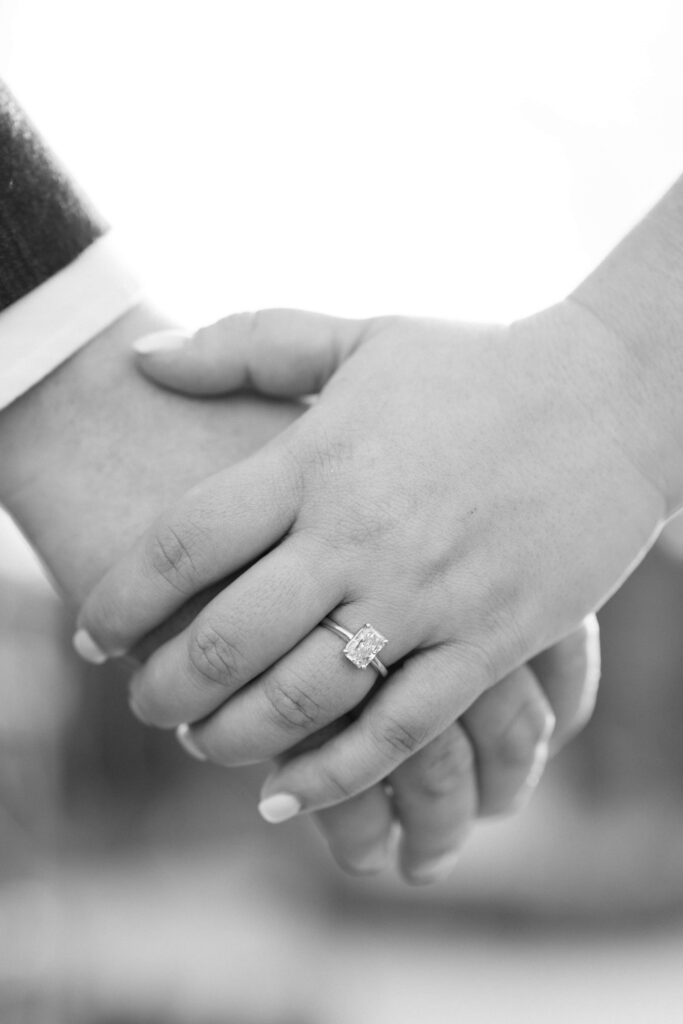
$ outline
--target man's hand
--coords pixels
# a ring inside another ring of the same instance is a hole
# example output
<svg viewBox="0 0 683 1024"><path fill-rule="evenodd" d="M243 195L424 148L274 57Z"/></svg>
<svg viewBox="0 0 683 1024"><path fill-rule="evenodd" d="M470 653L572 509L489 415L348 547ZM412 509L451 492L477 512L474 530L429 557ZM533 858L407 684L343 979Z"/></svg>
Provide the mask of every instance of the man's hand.
<svg viewBox="0 0 683 1024"><path fill-rule="evenodd" d="M35 547L64 594L76 604L161 510L196 482L254 452L294 420L300 411L297 404L245 395L208 403L158 390L136 373L130 352L131 343L142 334L169 326L167 321L143 305L126 315L15 403L0 413L0 498Z"/></svg>

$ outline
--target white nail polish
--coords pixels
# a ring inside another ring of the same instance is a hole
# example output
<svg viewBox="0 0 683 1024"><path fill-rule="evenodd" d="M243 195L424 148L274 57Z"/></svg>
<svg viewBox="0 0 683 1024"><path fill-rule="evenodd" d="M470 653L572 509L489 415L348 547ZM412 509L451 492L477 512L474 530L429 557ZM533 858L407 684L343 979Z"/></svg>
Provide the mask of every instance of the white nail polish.
<svg viewBox="0 0 683 1024"><path fill-rule="evenodd" d="M449 853L441 857L435 858L410 869L409 873L411 881L418 884L427 884L443 880L453 871L458 859L458 854Z"/></svg>
<svg viewBox="0 0 683 1024"><path fill-rule="evenodd" d="M299 800L291 794L283 793L278 793L265 798L258 804L258 811L265 820L270 823L278 823L283 822L297 815L301 810L301 804Z"/></svg>
<svg viewBox="0 0 683 1024"><path fill-rule="evenodd" d="M207 757L197 744L192 733L190 726L184 722L176 728L176 736L178 741L188 754L197 760L204 762L207 761Z"/></svg>
<svg viewBox="0 0 683 1024"><path fill-rule="evenodd" d="M108 655L101 649L85 629L78 629L74 635L72 643L74 648L81 658L90 663L98 665L105 663L108 659Z"/></svg>
<svg viewBox="0 0 683 1024"><path fill-rule="evenodd" d="M175 351L183 348L189 339L187 332L177 329L167 329L139 338L133 343L132 347L137 354L144 355Z"/></svg>

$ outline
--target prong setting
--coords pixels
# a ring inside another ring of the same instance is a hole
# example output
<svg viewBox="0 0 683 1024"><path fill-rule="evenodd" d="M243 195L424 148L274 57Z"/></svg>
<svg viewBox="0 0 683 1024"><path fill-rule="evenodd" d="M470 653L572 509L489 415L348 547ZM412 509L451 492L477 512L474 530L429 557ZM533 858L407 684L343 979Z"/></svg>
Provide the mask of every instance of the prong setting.
<svg viewBox="0 0 683 1024"><path fill-rule="evenodd" d="M358 668L363 669L367 668L387 644L388 640L367 622L348 641L343 650L344 656Z"/></svg>

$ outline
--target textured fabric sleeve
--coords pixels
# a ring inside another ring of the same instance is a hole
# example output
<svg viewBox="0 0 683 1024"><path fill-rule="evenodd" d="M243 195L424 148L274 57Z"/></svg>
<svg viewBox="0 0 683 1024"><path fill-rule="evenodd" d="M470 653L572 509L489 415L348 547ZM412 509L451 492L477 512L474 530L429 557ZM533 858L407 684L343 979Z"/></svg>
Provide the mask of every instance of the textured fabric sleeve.
<svg viewBox="0 0 683 1024"><path fill-rule="evenodd" d="M0 409L10 404L138 302L141 297L141 287L116 248L107 227L45 145L6 86L0 80Z"/></svg>
<svg viewBox="0 0 683 1024"><path fill-rule="evenodd" d="M4 309L34 289L69 264L105 231L106 226L80 193L49 151L5 84L0 81L0 310Z"/></svg>

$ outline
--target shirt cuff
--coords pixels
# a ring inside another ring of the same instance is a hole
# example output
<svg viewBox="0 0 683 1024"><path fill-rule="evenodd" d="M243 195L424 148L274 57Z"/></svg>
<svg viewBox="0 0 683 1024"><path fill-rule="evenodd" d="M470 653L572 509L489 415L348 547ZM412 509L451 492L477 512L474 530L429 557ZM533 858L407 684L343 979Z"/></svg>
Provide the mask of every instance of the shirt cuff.
<svg viewBox="0 0 683 1024"><path fill-rule="evenodd" d="M92 242L72 263L0 313L0 409L5 407L44 378L75 352L138 303L142 296L142 287L118 251L111 231Z"/></svg>

